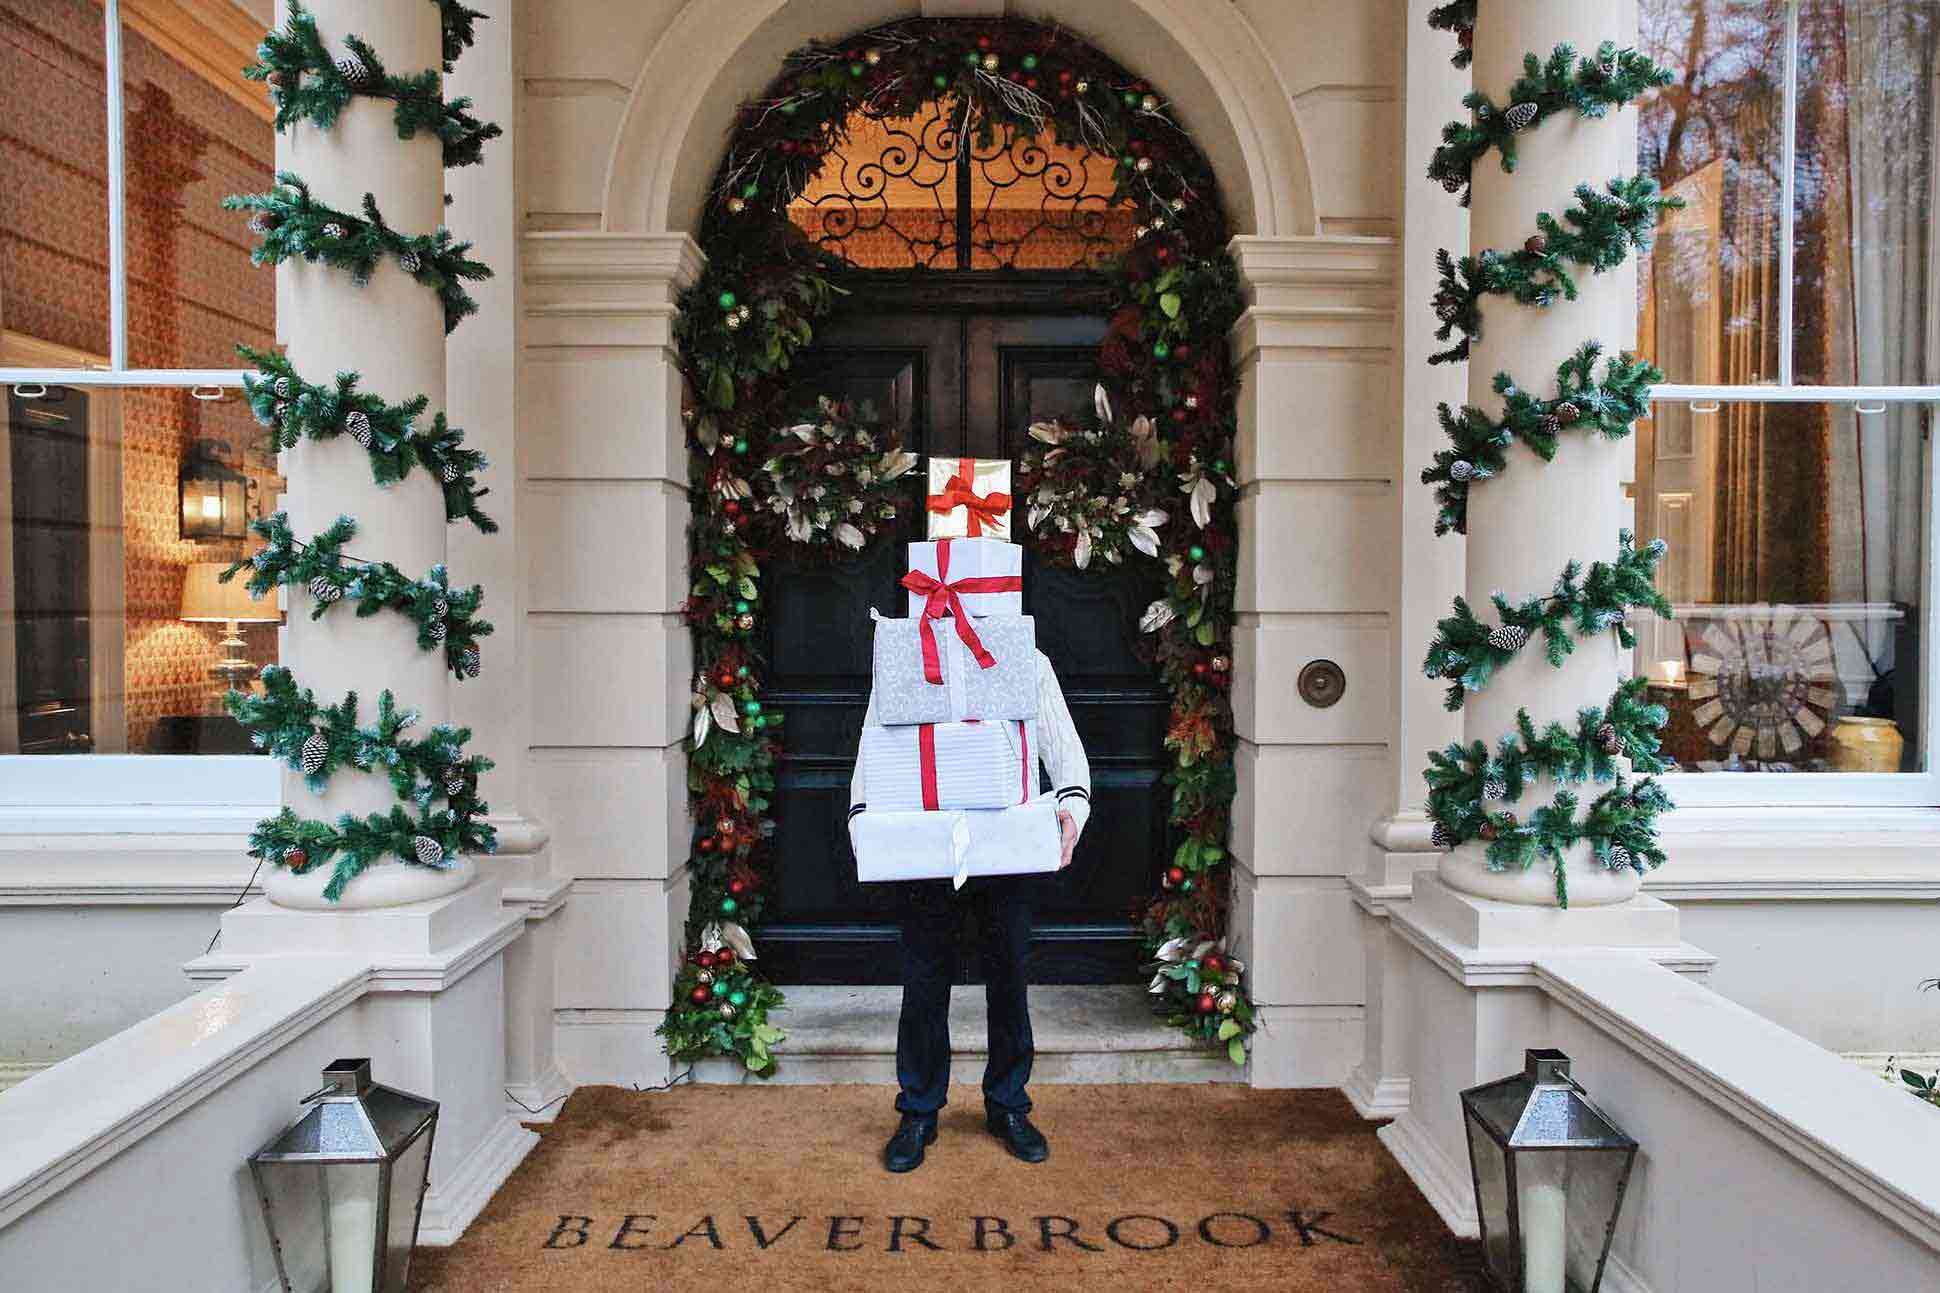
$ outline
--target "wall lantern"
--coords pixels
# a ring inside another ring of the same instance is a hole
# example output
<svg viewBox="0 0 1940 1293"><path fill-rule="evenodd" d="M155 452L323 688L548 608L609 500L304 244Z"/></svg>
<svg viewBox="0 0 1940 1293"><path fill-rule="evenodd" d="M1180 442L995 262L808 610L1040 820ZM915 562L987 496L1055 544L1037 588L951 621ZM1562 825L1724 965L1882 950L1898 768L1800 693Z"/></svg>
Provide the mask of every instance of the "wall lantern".
<svg viewBox="0 0 1940 1293"><path fill-rule="evenodd" d="M246 500L247 476L222 460L220 443L198 438L184 456L180 470L180 537L185 540L241 539L246 533Z"/></svg>
<svg viewBox="0 0 1940 1293"><path fill-rule="evenodd" d="M439 1104L371 1082L368 1058L334 1060L323 1072L324 1086L302 1100L312 1108L249 1161L264 1211L281 1287L287 1293L403 1293L416 1240Z"/></svg>
<svg viewBox="0 0 1940 1293"><path fill-rule="evenodd" d="M1589 1102L1569 1074L1570 1059L1558 1049L1529 1049L1522 1073L1461 1092L1486 1266L1497 1287L1510 1293L1595 1293L1600 1285L1617 1217L1639 1145Z"/></svg>

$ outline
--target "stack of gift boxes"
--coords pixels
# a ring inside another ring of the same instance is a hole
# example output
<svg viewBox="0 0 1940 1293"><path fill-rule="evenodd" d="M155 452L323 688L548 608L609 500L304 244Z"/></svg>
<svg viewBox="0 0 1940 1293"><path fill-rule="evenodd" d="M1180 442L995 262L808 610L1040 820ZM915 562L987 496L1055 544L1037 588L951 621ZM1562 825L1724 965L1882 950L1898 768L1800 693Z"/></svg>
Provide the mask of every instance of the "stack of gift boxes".
<svg viewBox="0 0 1940 1293"><path fill-rule="evenodd" d="M907 574L908 618L875 618L873 654L873 702L858 747L865 805L850 825L861 882L947 878L960 885L971 876L1054 871L1060 860L1060 831L1053 799L1037 795L1039 666L1032 618L1022 613L1022 549L1010 540L1009 462L969 459L930 460L927 542L910 543Z"/></svg>

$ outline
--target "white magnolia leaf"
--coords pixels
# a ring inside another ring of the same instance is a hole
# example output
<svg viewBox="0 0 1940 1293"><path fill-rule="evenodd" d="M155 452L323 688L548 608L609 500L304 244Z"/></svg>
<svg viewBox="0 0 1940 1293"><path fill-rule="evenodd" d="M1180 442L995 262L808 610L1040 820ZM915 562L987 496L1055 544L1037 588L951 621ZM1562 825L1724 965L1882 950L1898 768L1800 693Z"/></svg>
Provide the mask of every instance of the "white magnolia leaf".
<svg viewBox="0 0 1940 1293"><path fill-rule="evenodd" d="M1113 418L1112 408L1106 390L1102 384L1097 384L1094 389L1094 405L1097 416L1102 424L1111 425Z"/></svg>
<svg viewBox="0 0 1940 1293"><path fill-rule="evenodd" d="M1065 437L1065 429L1059 422L1041 422L1030 424L1028 433L1032 438L1048 445L1059 445Z"/></svg>
<svg viewBox="0 0 1940 1293"><path fill-rule="evenodd" d="M813 441L817 433L817 427L810 423L800 423L789 428L788 433L806 442Z"/></svg>
<svg viewBox="0 0 1940 1293"><path fill-rule="evenodd" d="M1156 952L1156 956L1159 961L1170 963L1176 963L1185 959L1189 940L1184 937L1176 937L1162 944Z"/></svg>
<svg viewBox="0 0 1940 1293"><path fill-rule="evenodd" d="M1205 586L1213 580L1213 572L1211 568L1204 564L1194 566L1193 575L1193 580L1196 585Z"/></svg>
<svg viewBox="0 0 1940 1293"><path fill-rule="evenodd" d="M904 450L896 450L884 455L879 465L879 473L885 481L896 479L905 474L915 466L918 461L916 455Z"/></svg>
<svg viewBox="0 0 1940 1293"><path fill-rule="evenodd" d="M752 488L745 479L738 477L724 477L721 482L719 490L723 498L737 500L746 499L752 497Z"/></svg>
<svg viewBox="0 0 1940 1293"><path fill-rule="evenodd" d="M812 526L807 516L799 511L791 510L788 515L786 531L791 541L807 543L812 536Z"/></svg>
<svg viewBox="0 0 1940 1293"><path fill-rule="evenodd" d="M693 745L697 748L704 744L712 729L712 717L710 708L704 703L695 708L692 732Z"/></svg>
<svg viewBox="0 0 1940 1293"><path fill-rule="evenodd" d="M1150 604L1142 616L1140 622L1141 632L1154 633L1176 618L1176 611L1167 599L1157 599Z"/></svg>
<svg viewBox="0 0 1940 1293"><path fill-rule="evenodd" d="M719 435L715 420L709 416L701 418L697 426L696 436L701 445L710 452L714 451L719 445Z"/></svg>
<svg viewBox="0 0 1940 1293"><path fill-rule="evenodd" d="M1163 994L1168 979L1162 972L1155 975L1148 988L1148 994Z"/></svg>
<svg viewBox="0 0 1940 1293"><path fill-rule="evenodd" d="M1139 514L1136 519L1138 524L1155 529L1164 525L1169 518L1167 513L1163 510L1154 508Z"/></svg>
<svg viewBox="0 0 1940 1293"><path fill-rule="evenodd" d="M739 725L732 698L724 693L717 693L712 697L711 706L714 724L731 733L739 733Z"/></svg>
<svg viewBox="0 0 1940 1293"><path fill-rule="evenodd" d="M1092 554L1092 544L1089 529L1079 532L1074 549L1074 561L1077 567L1082 570L1087 568Z"/></svg>
<svg viewBox="0 0 1940 1293"><path fill-rule="evenodd" d="M723 944L721 929L719 923L711 923L704 927L701 939L701 950L711 954L719 951Z"/></svg>
<svg viewBox="0 0 1940 1293"><path fill-rule="evenodd" d="M1211 510L1217 496L1217 486L1209 479L1202 476L1192 488L1190 503L1192 516L1199 527L1203 529L1209 525L1211 518Z"/></svg>
<svg viewBox="0 0 1940 1293"><path fill-rule="evenodd" d="M752 940L743 927L734 922L723 922L720 927L720 935L727 945L733 948L739 958L745 961L753 961L757 959Z"/></svg>
<svg viewBox="0 0 1940 1293"><path fill-rule="evenodd" d="M1033 531L1038 530L1049 513L1049 508L1042 506L1034 506L1029 509L1027 516L1028 528Z"/></svg>
<svg viewBox="0 0 1940 1293"><path fill-rule="evenodd" d="M1146 556L1156 558L1159 551L1158 535L1147 525L1138 522L1127 529L1127 536L1132 545Z"/></svg>
<svg viewBox="0 0 1940 1293"><path fill-rule="evenodd" d="M865 537L859 529L850 522L845 521L838 524L834 530L834 537L842 544L851 549L860 549L865 544Z"/></svg>

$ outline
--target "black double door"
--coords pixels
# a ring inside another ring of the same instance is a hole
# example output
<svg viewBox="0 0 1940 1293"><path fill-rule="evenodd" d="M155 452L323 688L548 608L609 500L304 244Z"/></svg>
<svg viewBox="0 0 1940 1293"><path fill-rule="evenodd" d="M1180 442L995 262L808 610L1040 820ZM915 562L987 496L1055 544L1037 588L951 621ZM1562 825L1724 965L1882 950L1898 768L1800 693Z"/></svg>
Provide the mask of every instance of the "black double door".
<svg viewBox="0 0 1940 1293"><path fill-rule="evenodd" d="M764 703L785 715L775 811L778 825L775 885L760 934L764 969L776 982L878 983L898 980L896 885L859 884L845 826L850 784L869 683L872 607L891 617L906 615L905 546L898 541L841 564L777 565L764 585L769 687ZM798 368L798 390L869 401L918 454L1019 459L1031 421L1088 412L1097 378L1096 349L1105 326L1095 281L1082 276L927 274L903 282L870 275L824 328ZM1079 572L1036 564L1026 552L1024 610L1035 617L1038 644L1055 667L1090 761L1094 809L1071 867L1055 876L1033 877L1039 896L1031 969L1037 983L1123 982L1137 969L1130 914L1155 883L1167 849L1164 731L1168 708L1152 667L1137 657L1138 616L1158 590L1156 571L1109 568ZM922 538L919 518L906 537Z"/></svg>

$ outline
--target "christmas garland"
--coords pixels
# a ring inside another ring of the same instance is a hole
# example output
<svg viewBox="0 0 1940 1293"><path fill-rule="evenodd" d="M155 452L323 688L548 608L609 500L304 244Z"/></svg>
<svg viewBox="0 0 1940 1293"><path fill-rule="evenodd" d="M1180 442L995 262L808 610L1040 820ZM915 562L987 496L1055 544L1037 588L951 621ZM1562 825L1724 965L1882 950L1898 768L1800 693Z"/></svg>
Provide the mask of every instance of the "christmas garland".
<svg viewBox="0 0 1940 1293"><path fill-rule="evenodd" d="M1655 835L1655 819L1672 804L1656 780L1629 781L1627 772L1661 773L1674 765L1659 753L1658 732L1667 720L1665 708L1646 701L1647 680L1635 677L1620 684L1605 708L1587 707L1579 711L1574 732L1553 721L1539 732L1526 710L1518 712L1518 732L1503 739L1493 757L1481 740L1430 753L1428 813L1434 823L1434 843L1447 849L1477 838L1488 842L1487 859L1492 869L1523 868L1542 858L1552 862L1560 905L1568 906L1563 853L1572 843L1588 840L1599 863L1609 869L1632 868L1642 873L1665 860ZM1558 791L1550 805L1539 807L1525 824L1512 810L1491 810L1487 804L1519 801L1530 783L1541 776L1567 786L1591 780L1616 784L1592 803L1591 810L1579 823L1573 816L1579 801L1567 788Z"/></svg>
<svg viewBox="0 0 1940 1293"><path fill-rule="evenodd" d="M1645 175L1609 180L1605 194L1584 183L1574 190L1578 205L1565 211L1564 218L1574 228L1566 228L1546 212L1536 216L1540 232L1528 238L1521 249L1506 253L1493 249L1455 259L1444 248L1437 251L1439 285L1434 300L1438 341L1460 332L1461 341L1429 357L1430 364L1467 359L1472 341L1482 335L1481 298L1489 294L1506 294L1520 304L1546 307L1559 298L1575 300L1579 288L1566 266L1572 262L1599 273L1620 266L1632 249L1648 249L1661 211L1683 207L1683 199L1662 195L1655 180Z"/></svg>
<svg viewBox="0 0 1940 1293"><path fill-rule="evenodd" d="M1156 547L1170 585L1141 621L1174 702L1168 732L1173 827L1182 838L1159 893L1138 917L1149 958L1179 938L1223 956L1226 896L1224 847L1235 783L1229 687L1236 555L1231 457L1237 384L1228 366L1225 333L1242 308L1210 167L1151 87L1060 30L1019 20L907 20L795 50L774 82L743 106L702 217L705 269L681 295L674 333L695 406L688 422L691 497L689 620L697 665L688 791L696 827L685 948L662 1035L674 1060L733 1054L754 1074L772 1073L779 1034L766 1020L781 995L753 975L746 927L760 922L773 861L771 801L779 746L761 702L761 662L755 648L761 569L776 556L847 556L835 508L829 526L788 524L805 477L776 455L792 432L790 365L838 300L841 263L790 224L786 208L841 145L852 112L906 117L937 97L953 100L976 139L1051 137L1116 158L1114 202L1137 207L1134 246L1107 272L1118 296L1099 363L1130 411L1157 430L1156 488L1191 508L1200 531L1167 525ZM1254 1011L1236 984L1208 993L1167 975L1158 994L1158 1010L1193 1034L1242 1058ZM1045 560L1077 562L1075 535L1033 543ZM815 423L839 427L862 412L824 403ZM738 946L728 989L721 994L718 951Z"/></svg>
<svg viewBox="0 0 1940 1293"><path fill-rule="evenodd" d="M344 515L306 544L296 539L284 512L250 522L250 529L265 541L265 546L226 569L220 577L225 582L244 568L251 572L246 588L259 599L280 586L303 586L312 598L311 620L317 620L347 597L356 604L360 619L388 610L405 616L418 624L417 645L421 651L442 647L449 670L460 680L479 676L482 664L477 640L494 632L492 623L476 617L483 600L482 585L459 591L450 587L446 567L435 564L422 580L412 580L390 562L367 562L346 556L342 550L356 532L356 520Z"/></svg>
<svg viewBox="0 0 1940 1293"><path fill-rule="evenodd" d="M1648 414L1651 385L1662 380L1661 370L1626 353L1608 360L1600 382L1592 374L1601 346L1588 341L1557 369L1557 395L1541 399L1518 387L1506 372L1496 373L1493 390L1504 400L1503 417L1494 420L1474 405L1466 405L1456 414L1445 402L1438 407L1438 418L1451 447L1436 452L1434 464L1421 473L1422 483L1438 485L1436 533L1466 533L1469 488L1503 473L1507 465L1507 448L1519 440L1545 462L1552 460L1565 430L1576 428L1616 441L1628 437L1636 420Z"/></svg>
<svg viewBox="0 0 1940 1293"><path fill-rule="evenodd" d="M358 727L356 692L334 706L319 706L309 688L299 689L287 667L269 665L260 673L266 691L260 696L231 691L225 699L229 713L250 730L252 743L303 774L311 790L322 793L331 775L342 767L387 773L398 799L411 801L424 811L442 797L461 818L482 815L485 806L476 798L478 777L495 765L487 757L464 754L463 746L472 737L469 729L440 724L421 742L401 735L419 719L414 711L399 711L389 689L380 694L376 726Z"/></svg>
<svg viewBox="0 0 1940 1293"><path fill-rule="evenodd" d="M266 193L237 195L223 199L225 209L252 211L250 226L263 240L252 252L252 263L278 265L294 257L346 271L359 286L366 284L380 262L388 256L416 281L435 290L443 307L445 331L449 333L462 319L476 312L476 303L465 290L462 282L490 277L490 269L464 255L472 244L455 241L447 228L440 226L433 234L405 236L387 226L371 193L364 194L361 219L314 200L306 182L292 172L278 171L276 188Z"/></svg>
<svg viewBox="0 0 1940 1293"><path fill-rule="evenodd" d="M1525 55L1523 75L1511 86L1508 105L1499 107L1479 89L1466 95L1461 102L1472 112L1470 122L1448 122L1426 173L1467 205L1472 165L1491 149L1499 152L1504 171L1516 168L1516 135L1535 128L1553 114L1568 111L1593 119L1671 81L1671 74L1634 49L1621 49L1607 40L1598 47L1594 58L1578 58L1570 44L1557 44L1545 62L1532 53ZM1462 15L1458 4L1435 11L1446 16L1446 22L1430 24L1456 30L1464 45L1456 65L1463 65L1474 22L1473 12Z"/></svg>
<svg viewBox="0 0 1940 1293"><path fill-rule="evenodd" d="M244 69L246 78L267 82L275 109L274 126L279 132L296 120L307 120L320 129L330 129L354 95L391 99L395 104L394 120L399 140L409 140L422 130L436 134L443 146L443 164L448 168L480 162L484 144L502 134L497 124L480 122L470 111L470 99L443 100L439 72L431 69L406 77L389 74L375 50L356 34L343 37L348 54L334 59L317 30L315 18L294 0L283 31L270 31L258 47L258 62Z"/></svg>
<svg viewBox="0 0 1940 1293"><path fill-rule="evenodd" d="M265 668L262 696L231 692L225 699L230 712L251 731L252 742L301 772L314 792L342 769L385 773L400 802L385 813L341 814L334 823L304 819L288 807L257 824L250 837L250 855L298 874L331 865L322 897L334 903L358 874L389 856L410 865L447 870L461 854L494 852L497 838L476 785L492 761L463 751L469 730L440 724L419 741L402 734L418 717L383 691L374 726L358 726L356 694L322 707L285 667ZM357 390L357 374L339 373L333 389L304 382L283 355L239 347L258 372L243 381L253 414L270 429L278 450L348 434L369 452L375 481L390 484L420 464L439 478L447 520L468 519L484 533L497 528L477 507L484 455L462 448L462 434L439 414L422 434L416 422L430 403L422 394L396 406ZM260 598L281 585L302 585L313 596L312 619L349 596L362 616L392 611L417 622L419 649L443 645L448 667L462 679L479 673L478 641L492 626L476 617L483 589L451 590L442 564L415 582L388 562L361 561L342 553L357 527L344 516L307 544L296 539L282 513L251 523L267 545L222 573L224 581L249 568L248 588ZM476 307L461 283L491 276L446 229L409 238L390 229L367 192L361 220L315 202L301 177L279 171L275 191L225 198L226 209L251 211L250 225L264 240L252 253L252 263L277 265L294 256L346 271L361 286L386 255L439 297L447 332ZM401 79L387 76L374 49L349 36L355 69L311 67L310 60L327 57L311 16L294 5L286 31L266 33L256 74L276 84L279 132L301 117L325 129L333 126L350 91L396 98L399 138L430 128L444 140L446 165L477 161L477 148L500 131L469 117L464 100L438 101L436 73ZM444 71L470 46L479 13L451 0L434 0L440 11Z"/></svg>
<svg viewBox="0 0 1940 1293"><path fill-rule="evenodd" d="M1464 597L1454 598L1452 615L1440 619L1422 668L1426 677L1452 679L1445 704L1450 711L1462 709L1468 694L1485 689L1496 671L1517 657L1536 633L1543 635L1546 661L1559 668L1574 649L1574 640L1614 629L1625 650L1636 646L1628 619L1628 611L1639 606L1669 617L1671 605L1654 587L1655 571L1667 547L1660 539L1635 549L1630 530L1619 534L1619 550L1615 563L1593 562L1585 575L1581 562L1570 560L1547 597L1529 597L1513 605L1499 592L1490 596L1499 622L1492 626L1479 620Z"/></svg>
<svg viewBox="0 0 1940 1293"><path fill-rule="evenodd" d="M382 486L403 479L414 466L421 466L440 482L448 520L468 519L482 534L496 532L498 524L478 509L478 500L491 491L477 482L477 475L489 465L484 453L463 448L463 431L449 425L442 410L422 429L417 422L430 403L422 394L395 406L374 395L357 391L358 374L338 373L333 388L312 384L299 377L286 356L238 346L239 353L259 370L243 377L245 395L257 420L272 431L273 446L280 450L292 449L304 439L325 440L348 434L370 453L374 480Z"/></svg>
<svg viewBox="0 0 1940 1293"><path fill-rule="evenodd" d="M1430 753L1425 776L1435 846L1446 849L1483 839L1490 870L1526 869L1544 860L1552 867L1557 905L1568 907L1567 850L1586 842L1601 867L1644 873L1664 862L1655 822L1672 801L1650 775L1670 768L1657 739L1668 712L1646 700L1646 679L1620 683L1604 708L1579 709L1575 731L1556 721L1539 730L1525 709L1493 755L1482 740ZM1610 181L1603 194L1583 183L1562 224L1545 213L1522 250L1456 258L1438 250L1440 281L1434 301L1441 341L1460 331L1461 340L1429 362L1466 359L1481 326L1479 297L1498 293L1537 309L1577 294L1569 264L1604 272L1647 245L1661 212L1683 205L1642 176ZM1543 399L1520 389L1507 373L1497 373L1492 385L1504 404L1500 419L1472 406L1437 411L1449 443L1421 479L1437 487L1437 533L1466 532L1468 489L1506 469L1508 447L1519 439L1545 462L1557 453L1563 430L1579 426L1619 440L1648 408L1649 387L1662 373L1627 354L1609 360L1600 383L1593 377L1600 346L1588 341L1558 368L1556 397ZM1540 631L1549 664L1558 667L1573 648L1573 638L1614 628L1623 647L1634 647L1626 612L1640 605L1668 617L1671 607L1652 585L1663 543L1637 548L1624 530L1615 563L1568 563L1551 596L1512 604L1498 593L1491 599L1500 623L1487 626L1459 596L1428 650L1424 672L1451 680L1447 707L1457 710ZM1467 204L1473 165L1488 149L1498 149L1505 172L1516 168L1516 136L1561 111L1593 119L1672 79L1646 57L1604 41L1593 59L1578 59L1569 45L1557 44L1546 62L1529 53L1503 108L1477 89L1463 98L1472 120L1446 125L1428 173ZM1456 67L1470 64L1477 5L1458 0L1431 10L1430 26L1457 33ZM1523 817L1501 804L1518 803L1539 777L1559 784L1550 801ZM1581 800L1571 786L1588 780L1613 783L1578 816Z"/></svg>

